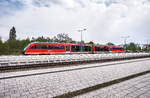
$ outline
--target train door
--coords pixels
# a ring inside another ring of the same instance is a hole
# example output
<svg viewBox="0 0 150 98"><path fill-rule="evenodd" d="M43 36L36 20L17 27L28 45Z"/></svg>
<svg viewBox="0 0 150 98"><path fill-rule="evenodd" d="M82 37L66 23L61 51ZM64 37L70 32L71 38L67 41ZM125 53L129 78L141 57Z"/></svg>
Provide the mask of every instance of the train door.
<svg viewBox="0 0 150 98"><path fill-rule="evenodd" d="M110 53L112 53L112 47L110 47L109 50Z"/></svg>
<svg viewBox="0 0 150 98"><path fill-rule="evenodd" d="M92 43L92 49L91 47L92 51L92 54L94 54L94 45Z"/></svg>
<svg viewBox="0 0 150 98"><path fill-rule="evenodd" d="M70 45L66 45L66 53L70 53Z"/></svg>

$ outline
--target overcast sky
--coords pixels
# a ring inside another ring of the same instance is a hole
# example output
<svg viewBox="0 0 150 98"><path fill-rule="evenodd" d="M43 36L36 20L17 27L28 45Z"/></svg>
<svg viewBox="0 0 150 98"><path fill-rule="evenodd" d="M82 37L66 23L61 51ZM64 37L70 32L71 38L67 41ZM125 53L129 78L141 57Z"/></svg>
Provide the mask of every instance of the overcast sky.
<svg viewBox="0 0 150 98"><path fill-rule="evenodd" d="M9 31L14 25L17 32L17 39L25 39L28 37L36 37L41 36L48 37L52 37L59 33L66 33L75 40L80 41L80 32L77 30L86 28L87 30L83 32L83 40L87 42L92 41L99 43L104 44L108 42L112 42L116 44L123 44L123 40L122 36L130 36L127 41L128 43L130 42L141 43L139 44L146 43L148 40L150 43L150 0L0 0L0 35L3 40L7 40L9 36Z"/></svg>

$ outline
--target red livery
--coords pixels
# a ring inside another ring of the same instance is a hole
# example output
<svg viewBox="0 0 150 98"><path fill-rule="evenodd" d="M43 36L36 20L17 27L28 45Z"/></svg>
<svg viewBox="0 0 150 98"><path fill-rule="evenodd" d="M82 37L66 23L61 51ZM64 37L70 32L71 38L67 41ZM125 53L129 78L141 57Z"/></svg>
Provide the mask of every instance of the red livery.
<svg viewBox="0 0 150 98"><path fill-rule="evenodd" d="M32 43L31 43L23 49L25 50L22 52L25 54L59 54L72 53L70 54L75 53L103 53L118 52L124 52L126 51L122 48L124 47L119 46L107 45L96 45L80 44L72 44L56 43L40 42L34 42Z"/></svg>

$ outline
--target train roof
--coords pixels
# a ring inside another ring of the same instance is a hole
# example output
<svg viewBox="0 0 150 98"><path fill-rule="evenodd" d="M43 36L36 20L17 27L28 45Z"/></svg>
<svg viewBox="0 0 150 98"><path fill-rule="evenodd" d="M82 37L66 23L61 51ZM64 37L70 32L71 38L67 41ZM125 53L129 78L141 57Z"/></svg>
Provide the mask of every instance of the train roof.
<svg viewBox="0 0 150 98"><path fill-rule="evenodd" d="M69 44L74 45L90 45L92 44L80 43L67 43L55 42L32 42L28 44L28 46L32 44L39 43L51 43L56 44L54 43L59 44L64 44L71 45ZM94 43L94 46L101 46L114 47L121 47L123 46L117 45L95 45Z"/></svg>
<svg viewBox="0 0 150 98"><path fill-rule="evenodd" d="M79 43L67 43L55 42L31 42L30 45L32 44L39 43L50 43L63 44L67 44L70 45L68 44L77 45L89 45L91 44Z"/></svg>

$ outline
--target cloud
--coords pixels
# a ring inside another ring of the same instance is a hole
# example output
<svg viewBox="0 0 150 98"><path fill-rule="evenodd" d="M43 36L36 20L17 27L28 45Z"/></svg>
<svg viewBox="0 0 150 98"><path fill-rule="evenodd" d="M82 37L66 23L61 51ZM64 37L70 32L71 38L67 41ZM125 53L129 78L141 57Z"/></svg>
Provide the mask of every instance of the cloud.
<svg viewBox="0 0 150 98"><path fill-rule="evenodd" d="M18 0L1 0L0 3L0 16L3 17L1 16L11 15L16 11L19 9L23 9L23 5L24 7L23 3Z"/></svg>
<svg viewBox="0 0 150 98"><path fill-rule="evenodd" d="M134 41L138 43L142 43L146 38L147 40L150 33L149 25L150 27L150 1L146 0L90 0L10 0L7 2L0 2L4 7L0 7L1 11L0 12L0 35L7 40L9 31L12 26L15 26L17 31L17 38L22 39L28 37L36 37L40 36L51 37L59 33L68 33L72 38L76 40L80 40L80 32L76 31L79 29L87 28L87 30L83 32L83 39L86 41L90 41L92 40L96 42L104 44L108 42L113 42L117 44L122 44L124 39L121 39L121 36L130 36L127 42ZM12 15L7 15L5 18L5 12L11 13L11 10L7 9L7 11L3 9L10 4L12 4L11 8L15 9ZM12 3L12 1L17 2L15 1L20 1L19 5L16 5L16 3ZM19 9L21 3L23 6Z"/></svg>
<svg viewBox="0 0 150 98"><path fill-rule="evenodd" d="M83 1L77 0L33 0L32 2L34 3L32 4L38 7L49 7L54 4L60 6L61 6L67 9L71 9L82 6L83 8L84 4L81 2Z"/></svg>
<svg viewBox="0 0 150 98"><path fill-rule="evenodd" d="M113 4L121 3L122 0L91 0L91 1L96 3L99 4L106 4L104 5L108 7L111 6Z"/></svg>

